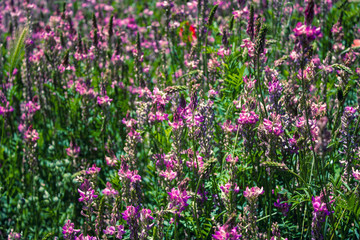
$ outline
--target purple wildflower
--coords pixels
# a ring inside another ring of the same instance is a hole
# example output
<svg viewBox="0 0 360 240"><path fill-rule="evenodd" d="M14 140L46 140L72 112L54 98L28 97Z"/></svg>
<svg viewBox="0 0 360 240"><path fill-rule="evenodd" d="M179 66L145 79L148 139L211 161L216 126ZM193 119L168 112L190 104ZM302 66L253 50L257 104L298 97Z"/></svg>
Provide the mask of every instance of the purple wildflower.
<svg viewBox="0 0 360 240"><path fill-rule="evenodd" d="M86 202L90 203L99 196L97 195L96 195L94 190L92 189L88 180L86 178L82 184L81 185L79 190L78 188L78 191L80 195L79 202Z"/></svg>
<svg viewBox="0 0 360 240"><path fill-rule="evenodd" d="M254 124L259 120L259 116L253 111L248 112L244 111L242 111L239 115L238 123L242 125L247 124Z"/></svg>
<svg viewBox="0 0 360 240"><path fill-rule="evenodd" d="M73 239L74 235L79 232L81 231L78 229L74 229L74 223L73 223L69 220L68 219L66 223L63 227L63 231L62 232L65 239Z"/></svg>
<svg viewBox="0 0 360 240"><path fill-rule="evenodd" d="M133 218L137 216L138 210L133 206L127 206L126 210L122 213L123 219L128 222Z"/></svg>
<svg viewBox="0 0 360 240"><path fill-rule="evenodd" d="M39 135L37 131L31 127L33 126L31 124L30 126L26 132L25 131L24 138L29 141L35 142L39 139Z"/></svg>
<svg viewBox="0 0 360 240"><path fill-rule="evenodd" d="M285 198L281 197L283 198L278 198L274 204L275 207L279 208L283 215L286 216L290 209L291 204L290 204L286 202L285 203L286 199L287 198Z"/></svg>
<svg viewBox="0 0 360 240"><path fill-rule="evenodd" d="M116 238L121 239L122 239L123 234L125 233L124 226L122 225L118 225L117 228L117 233Z"/></svg>
<svg viewBox="0 0 360 240"><path fill-rule="evenodd" d="M100 172L101 168L96 167L96 164L93 164L93 166L87 169L89 170L86 170L86 174L92 175L96 174Z"/></svg>
<svg viewBox="0 0 360 240"><path fill-rule="evenodd" d="M175 210L175 214L176 213L180 214L185 208L187 206L188 206L187 202L190 197L185 190L181 192L180 190L173 188L172 188L171 192L167 192L170 197L170 199L169 208Z"/></svg>
<svg viewBox="0 0 360 240"><path fill-rule="evenodd" d="M97 99L97 103L101 106L106 105L110 105L110 103L114 100L112 99L111 99L107 96L102 97L98 96Z"/></svg>
<svg viewBox="0 0 360 240"><path fill-rule="evenodd" d="M353 167L353 176L356 180L360 181L360 171L358 170L355 171Z"/></svg>
<svg viewBox="0 0 360 240"><path fill-rule="evenodd" d="M281 136L284 131L282 127L281 120L280 122L279 116L277 116L274 114L272 114L274 121L270 121L269 119L264 119L263 126L264 124L265 129L268 134L273 134L277 136Z"/></svg>
<svg viewBox="0 0 360 240"><path fill-rule="evenodd" d="M321 31L319 27L311 26L307 26L302 23L303 22L298 22L295 29L293 29L295 36L303 38L309 42L310 42L316 39L317 38L322 37L322 35Z"/></svg>
<svg viewBox="0 0 360 240"><path fill-rule="evenodd" d="M227 229L230 228L226 225L222 226L220 226L216 232L212 235L213 239L220 240L236 240L240 239L242 235L237 233L237 227L232 228L229 232Z"/></svg>
<svg viewBox="0 0 360 240"><path fill-rule="evenodd" d="M109 235L113 235L115 232L115 227L113 226L107 226L107 227L104 231L103 229L104 234Z"/></svg>
<svg viewBox="0 0 360 240"><path fill-rule="evenodd" d="M108 182L106 183L106 187L102 192L103 194L107 196L114 196L118 195L118 191L112 188L112 186L110 182Z"/></svg>
<svg viewBox="0 0 360 240"><path fill-rule="evenodd" d="M313 213L312 228L312 239L323 239L322 228L322 224L325 220L326 216L329 216L332 212L329 211L326 204L325 199L323 192L318 196L312 197L312 204L314 209ZM336 200L332 200L333 196L330 196L330 200L329 205L335 201Z"/></svg>
<svg viewBox="0 0 360 240"><path fill-rule="evenodd" d="M141 221L144 221L148 219L152 220L155 218L150 215L151 214L151 210L149 209L142 209L140 212L140 217Z"/></svg>
<svg viewBox="0 0 360 240"><path fill-rule="evenodd" d="M77 158L80 152L80 147L72 144L74 143L72 142L70 142L70 144L69 148L66 148L67 155L74 158Z"/></svg>
<svg viewBox="0 0 360 240"><path fill-rule="evenodd" d="M256 200L260 195L264 194L264 192L263 187L260 188L256 186L257 187L252 187L250 190L249 187L246 187L246 191L244 191L244 196L247 200L251 202Z"/></svg>
<svg viewBox="0 0 360 240"><path fill-rule="evenodd" d="M235 191L233 192L237 193L241 190L240 189L237 185L236 182L233 187L232 189L232 184L229 182L224 185L221 185L220 188L223 193L227 194L231 191Z"/></svg>

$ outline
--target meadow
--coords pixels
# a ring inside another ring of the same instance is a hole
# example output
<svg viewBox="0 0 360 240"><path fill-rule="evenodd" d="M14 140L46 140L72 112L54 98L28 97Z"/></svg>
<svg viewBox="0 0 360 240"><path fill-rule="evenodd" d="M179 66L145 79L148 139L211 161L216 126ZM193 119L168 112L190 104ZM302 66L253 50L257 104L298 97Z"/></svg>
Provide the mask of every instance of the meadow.
<svg viewBox="0 0 360 240"><path fill-rule="evenodd" d="M71 240L130 239L178 239L223 240L360 239L360 108L360 2L347 0L170 0L166 1L136 0L3 0L0 4L0 239L67 239Z"/></svg>

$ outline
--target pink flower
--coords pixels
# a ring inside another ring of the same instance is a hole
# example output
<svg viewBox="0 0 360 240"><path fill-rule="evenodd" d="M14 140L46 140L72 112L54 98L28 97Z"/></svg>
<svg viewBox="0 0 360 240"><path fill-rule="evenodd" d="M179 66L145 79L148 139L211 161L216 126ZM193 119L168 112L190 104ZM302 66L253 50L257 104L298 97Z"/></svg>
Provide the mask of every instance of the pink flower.
<svg viewBox="0 0 360 240"><path fill-rule="evenodd" d="M297 37L302 41L308 43L318 38L322 37L322 35L321 31L319 27L309 26L306 25L301 22L298 22L293 30L295 34L295 37Z"/></svg>
<svg viewBox="0 0 360 240"><path fill-rule="evenodd" d="M15 68L14 69L12 74L13 76L17 74L18 70L19 69Z"/></svg>
<svg viewBox="0 0 360 240"><path fill-rule="evenodd" d="M312 203L314 210L314 214L319 216L318 217L323 221L325 220L324 216L332 214L331 213L327 208L327 205L324 198L326 197L322 194L319 195L321 196L313 196L312 199ZM330 198L329 205L335 201L336 200L332 200L333 197L332 196L328 197Z"/></svg>
<svg viewBox="0 0 360 240"><path fill-rule="evenodd" d="M132 219L130 218L136 217L138 211L137 208L136 208L133 206L127 206L126 210L122 213L123 219L128 222Z"/></svg>
<svg viewBox="0 0 360 240"><path fill-rule="evenodd" d="M112 188L112 186L110 182L107 182L106 185L107 186L102 192L104 195L109 196L114 196L118 195L118 191L116 191L116 190Z"/></svg>
<svg viewBox="0 0 360 240"><path fill-rule="evenodd" d="M109 156L105 156L105 159L108 166L113 166L111 167L115 166L118 161L118 160L114 154L113 156L107 157Z"/></svg>
<svg viewBox="0 0 360 240"><path fill-rule="evenodd" d="M296 122L296 126L297 128L301 128L304 127L305 123L305 118L304 117L300 117Z"/></svg>
<svg viewBox="0 0 360 240"><path fill-rule="evenodd" d="M246 85L246 87L250 90L252 90L255 86L255 84L257 80L255 79L252 80L251 76L245 76L244 75L243 80Z"/></svg>
<svg viewBox="0 0 360 240"><path fill-rule="evenodd" d="M236 125L232 125L231 122L231 120L227 120L226 123L225 121L221 127L226 133L230 133L235 132L237 131L237 127Z"/></svg>
<svg viewBox="0 0 360 240"><path fill-rule="evenodd" d="M140 212L140 217L141 221L147 220L148 219L153 220L154 218L149 214L151 214L151 210L149 209L142 209Z"/></svg>
<svg viewBox="0 0 360 240"><path fill-rule="evenodd" d="M248 112L244 111L242 111L239 115L238 123L242 125L247 124L254 124L259 120L259 116L253 111Z"/></svg>
<svg viewBox="0 0 360 240"><path fill-rule="evenodd" d="M171 181L171 180L175 179L175 178L177 175L177 173L168 168L168 169L165 170L167 171L161 171L159 175L163 177L167 180Z"/></svg>
<svg viewBox="0 0 360 240"><path fill-rule="evenodd" d="M219 92L214 90L215 89L210 89L208 93L209 95L209 97L214 97L219 94Z"/></svg>
<svg viewBox="0 0 360 240"><path fill-rule="evenodd" d="M181 121L174 121L172 122L168 121L169 126L170 126L174 129L172 130L176 130L182 127L183 126L184 126L183 122Z"/></svg>
<svg viewBox="0 0 360 240"><path fill-rule="evenodd" d="M282 90L282 86L280 82L278 80L274 80L274 81L269 82L268 87L270 95L271 94L281 94Z"/></svg>
<svg viewBox="0 0 360 240"><path fill-rule="evenodd" d="M86 174L87 174L91 175L96 174L100 172L101 168L96 167L96 164L93 164L93 166L87 169L89 170L86 170Z"/></svg>
<svg viewBox="0 0 360 240"><path fill-rule="evenodd" d="M156 113L155 117L157 121L163 121L168 120L168 114L162 113L160 112L156 112Z"/></svg>
<svg viewBox="0 0 360 240"><path fill-rule="evenodd" d="M264 194L264 192L263 187L260 188L256 186L257 187L252 187L250 190L249 187L246 187L246 191L244 191L244 197L249 201L253 201L257 199L260 195Z"/></svg>
<svg viewBox="0 0 360 240"><path fill-rule="evenodd" d="M232 12L233 15L235 19L239 19L241 15L241 10L236 10Z"/></svg>
<svg viewBox="0 0 360 240"><path fill-rule="evenodd" d="M352 174L355 179L359 181L360 181L360 171L358 170L355 171L353 167L352 171L353 169L353 174Z"/></svg>
<svg viewBox="0 0 360 240"><path fill-rule="evenodd" d="M314 40L319 37L322 37L322 33L321 32L320 27L310 26L308 26L302 23L303 22L298 22L295 29L293 29L293 33L294 32L296 37L303 37L303 39L306 35L307 39L305 40L309 41L309 42Z"/></svg>
<svg viewBox="0 0 360 240"><path fill-rule="evenodd" d="M136 170L132 171L126 168L124 168L122 167L118 172L119 177L121 178L125 178L129 179L131 183L135 183L139 181L141 181L141 176L137 174L139 172Z"/></svg>
<svg viewBox="0 0 360 240"><path fill-rule="evenodd" d="M112 99L111 99L107 96L102 97L98 96L97 99L97 103L101 106L106 105L110 105L110 103L114 100Z"/></svg>
<svg viewBox="0 0 360 240"><path fill-rule="evenodd" d="M70 147L66 149L67 155L74 158L77 158L80 152L80 147L75 145L74 146L72 142L70 142Z"/></svg>
<svg viewBox="0 0 360 240"><path fill-rule="evenodd" d="M137 123L138 122L134 119L132 119L126 120L125 117L122 121L122 123L126 125L127 128L131 128L135 126Z"/></svg>
<svg viewBox="0 0 360 240"><path fill-rule="evenodd" d="M31 127L33 126L31 124L30 126L26 132L25 131L24 138L27 140L34 142L39 139L39 135L37 131Z"/></svg>
<svg viewBox="0 0 360 240"><path fill-rule="evenodd" d="M243 42L244 42L240 47L242 48L246 48L248 50L248 54L250 58L254 57L255 51L255 43L254 43L249 39L244 39Z"/></svg>
<svg viewBox="0 0 360 240"><path fill-rule="evenodd" d="M237 160L239 160L237 156L234 158L233 158L231 154L229 154L226 159L226 161L230 163L235 163L239 161Z"/></svg>
<svg viewBox="0 0 360 240"><path fill-rule="evenodd" d="M238 240L240 239L242 235L237 233L237 227L235 227L229 231L228 230L229 226L225 225L224 226L220 226L216 232L212 235L213 239L220 240Z"/></svg>
<svg viewBox="0 0 360 240"><path fill-rule="evenodd" d="M185 190L181 192L180 190L173 188L172 188L171 192L168 192L168 194L170 198L169 209L172 209L176 211L174 212L179 214L186 208L184 207L188 206L187 202L190 197L189 195L188 197L186 190Z"/></svg>
<svg viewBox="0 0 360 240"><path fill-rule="evenodd" d="M264 119L264 120L263 124L267 133L270 134L272 133L276 135L276 136L280 136L284 131L282 127L281 120L280 122L279 116L277 116L274 114L272 114L272 118L275 120L273 122L268 119Z"/></svg>
<svg viewBox="0 0 360 240"><path fill-rule="evenodd" d="M21 122L18 126L18 130L21 134L22 133L26 130L26 126L22 123Z"/></svg>
<svg viewBox="0 0 360 240"><path fill-rule="evenodd" d="M79 189L78 190L78 191L81 197L77 200L79 200L79 202L84 202L82 201L88 202L92 202L93 200L94 199L98 197L98 195L96 195L94 190L91 187L86 190L87 191L83 191Z"/></svg>
<svg viewBox="0 0 360 240"><path fill-rule="evenodd" d="M29 113L31 114L36 112L36 111L40 110L40 106L35 102L35 103L31 101L27 102L29 103L26 103L26 108L28 112Z"/></svg>
<svg viewBox="0 0 360 240"><path fill-rule="evenodd" d="M64 236L65 239L72 239L72 236L77 233L81 231L78 229L74 229L74 223L73 223L69 220L68 219L66 223L63 227L63 231L62 232Z"/></svg>
<svg viewBox="0 0 360 240"><path fill-rule="evenodd" d="M5 115L5 113L13 112L14 108L13 110L13 107L11 107L9 102L6 102L6 103L5 107L4 107L0 105L0 115Z"/></svg>
<svg viewBox="0 0 360 240"><path fill-rule="evenodd" d="M219 226L218 231L217 230L213 236L212 234L213 238L213 239L220 240L227 240L229 237L229 233L226 232L226 228L223 226L221 227L220 228Z"/></svg>
<svg viewBox="0 0 360 240"><path fill-rule="evenodd" d="M127 174L127 178L130 179L130 182L136 182L141 181L141 176L139 175L137 175L137 170L132 171L128 170Z"/></svg>
<svg viewBox="0 0 360 240"><path fill-rule="evenodd" d="M122 239L122 235L125 234L124 226L122 225L118 225L117 228L117 233L116 238L121 239Z"/></svg>
<svg viewBox="0 0 360 240"><path fill-rule="evenodd" d="M347 114L349 116L353 116L356 112L356 108L351 107L347 106L346 108L345 106L344 113Z"/></svg>
<svg viewBox="0 0 360 240"><path fill-rule="evenodd" d="M86 235L88 236L83 236L83 234L78 235L80 236L75 236L75 240L98 240L97 237Z"/></svg>
<svg viewBox="0 0 360 240"><path fill-rule="evenodd" d="M142 141L142 138L139 132L138 133L135 129L131 128L128 134L128 136L132 137L140 142Z"/></svg>
<svg viewBox="0 0 360 240"><path fill-rule="evenodd" d="M103 230L104 234L109 235L113 235L115 232L115 227L113 226L107 226L106 230Z"/></svg>
<svg viewBox="0 0 360 240"><path fill-rule="evenodd" d="M231 191L235 191L233 192L238 193L240 190L236 183L234 185L233 189L231 189L232 185L232 184L228 182L229 183L227 183L224 185L220 186L221 191L226 194L227 194Z"/></svg>
<svg viewBox="0 0 360 240"><path fill-rule="evenodd" d="M293 153L297 153L299 149L297 145L297 141L294 135L292 139L291 137L288 141L288 143L290 147L290 151Z"/></svg>
<svg viewBox="0 0 360 240"><path fill-rule="evenodd" d="M199 156L197 156L197 162L196 160L194 161L187 161L186 164L189 168L193 168L197 169L195 168L199 167L199 171L203 166L204 165L203 158L204 157Z"/></svg>
<svg viewBox="0 0 360 240"><path fill-rule="evenodd" d="M8 236L8 240L12 240L21 239L21 234L13 231L13 230L12 228Z"/></svg>

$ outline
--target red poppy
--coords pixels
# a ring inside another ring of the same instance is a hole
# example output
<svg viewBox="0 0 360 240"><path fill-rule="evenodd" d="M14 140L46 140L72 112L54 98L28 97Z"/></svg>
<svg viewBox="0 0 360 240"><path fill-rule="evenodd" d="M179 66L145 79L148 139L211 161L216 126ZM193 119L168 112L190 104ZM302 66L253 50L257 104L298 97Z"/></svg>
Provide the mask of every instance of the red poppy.
<svg viewBox="0 0 360 240"><path fill-rule="evenodd" d="M197 39L196 34L196 28L192 25L191 25L187 22L185 27L188 31L185 31L188 32L189 30L190 33L188 35L188 41L191 42ZM184 41L186 41L186 38L185 40L183 36L184 28L184 27L181 27L180 30L179 34L180 38Z"/></svg>

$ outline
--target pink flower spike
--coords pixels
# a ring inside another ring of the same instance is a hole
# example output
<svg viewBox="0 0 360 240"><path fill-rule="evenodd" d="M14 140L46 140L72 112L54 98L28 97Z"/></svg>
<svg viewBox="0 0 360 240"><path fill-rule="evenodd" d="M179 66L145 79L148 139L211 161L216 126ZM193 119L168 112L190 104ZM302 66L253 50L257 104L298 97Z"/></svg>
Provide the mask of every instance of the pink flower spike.
<svg viewBox="0 0 360 240"><path fill-rule="evenodd" d="M106 187L102 192L103 194L107 196L114 196L118 195L118 191L116 191L116 190L112 188L112 186L110 182L108 182L106 183Z"/></svg>
<svg viewBox="0 0 360 240"><path fill-rule="evenodd" d="M109 226L105 229L107 230L103 230L104 234L109 235L113 235L115 232L115 227L113 226Z"/></svg>
<svg viewBox="0 0 360 240"><path fill-rule="evenodd" d="M353 169L353 174L352 174L355 179L359 181L360 181L360 171L358 170L355 171L353 167L352 171Z"/></svg>
<svg viewBox="0 0 360 240"><path fill-rule="evenodd" d="M256 186L257 187L252 187L250 190L249 187L246 187L246 191L244 191L244 197L249 201L253 201L257 199L260 195L264 194L264 192L263 187L260 188Z"/></svg>
<svg viewBox="0 0 360 240"><path fill-rule="evenodd" d="M91 175L96 174L100 172L101 168L96 167L96 164L93 164L92 168L91 166L87 171L86 169L86 174L87 174Z"/></svg>
<svg viewBox="0 0 360 240"><path fill-rule="evenodd" d="M102 97L98 96L97 99L97 103L101 106L106 105L110 105L110 103L114 100L112 99L111 99L107 96Z"/></svg>
<svg viewBox="0 0 360 240"><path fill-rule="evenodd" d="M117 156L112 155L114 156L105 156L105 159L108 166L110 166L114 167L118 161L119 160L115 157Z"/></svg>
<svg viewBox="0 0 360 240"><path fill-rule="evenodd" d="M39 139L39 135L37 131L31 127L33 126L31 124L30 126L26 132L25 131L24 137L25 139L30 141L35 142Z"/></svg>
<svg viewBox="0 0 360 240"><path fill-rule="evenodd" d="M80 152L80 147L75 145L74 146L72 142L70 142L70 147L68 148L66 148L67 155L74 158L77 158Z"/></svg>

